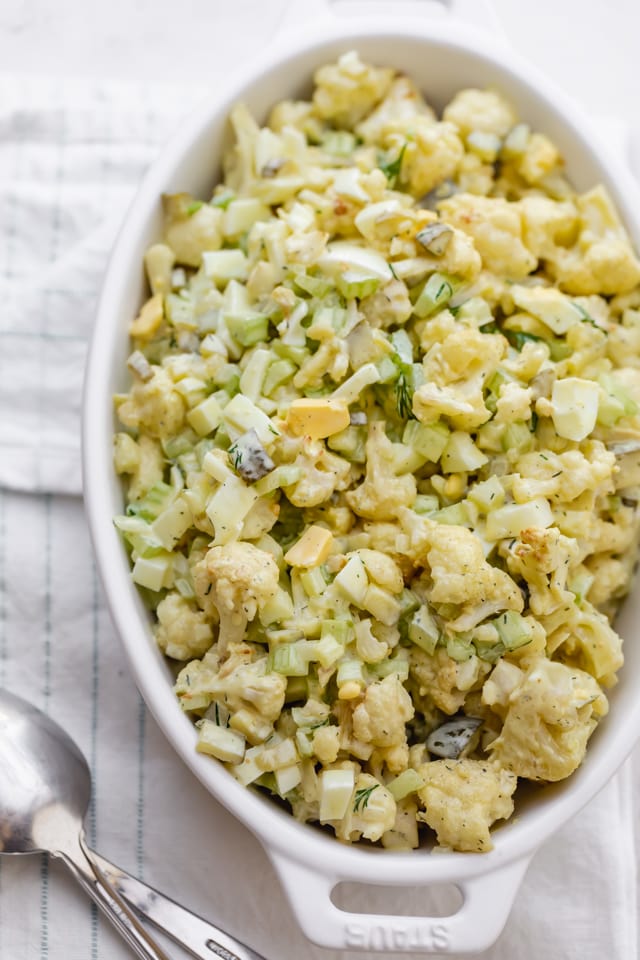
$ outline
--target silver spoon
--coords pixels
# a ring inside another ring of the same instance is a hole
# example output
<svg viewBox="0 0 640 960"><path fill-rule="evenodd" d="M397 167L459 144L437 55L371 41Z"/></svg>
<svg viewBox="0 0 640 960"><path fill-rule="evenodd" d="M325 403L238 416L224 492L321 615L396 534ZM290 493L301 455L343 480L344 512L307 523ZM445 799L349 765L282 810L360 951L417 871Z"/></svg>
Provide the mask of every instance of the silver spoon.
<svg viewBox="0 0 640 960"><path fill-rule="evenodd" d="M83 825L91 794L91 776L86 760L76 745L61 727L31 704L5 690L0 690L0 856L46 852L63 861L85 891L98 905L141 960L171 960L152 939L139 919L147 918L195 956L204 960L264 960L260 956L235 939L91 851L86 844Z"/></svg>

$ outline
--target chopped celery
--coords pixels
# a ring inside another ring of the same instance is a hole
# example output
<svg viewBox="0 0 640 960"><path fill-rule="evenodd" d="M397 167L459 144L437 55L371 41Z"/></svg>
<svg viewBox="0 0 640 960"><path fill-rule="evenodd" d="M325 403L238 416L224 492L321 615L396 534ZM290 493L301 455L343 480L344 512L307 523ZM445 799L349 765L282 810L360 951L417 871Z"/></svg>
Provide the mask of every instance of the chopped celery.
<svg viewBox="0 0 640 960"><path fill-rule="evenodd" d="M626 387L612 375L603 373L598 378L598 382L602 388L599 399L598 407L597 422L605 426L611 426L624 416L632 416L638 413L638 404L634 401Z"/></svg>
<svg viewBox="0 0 640 960"><path fill-rule="evenodd" d="M225 320L229 331L236 341L246 347L250 346L256 343L267 340L269 323L268 317L262 314L249 314L242 316L235 316L225 315Z"/></svg>
<svg viewBox="0 0 640 960"><path fill-rule="evenodd" d="M413 510L417 513L422 515L431 513L438 510L440 506L439 498L435 495L419 495L416 498L413 505Z"/></svg>
<svg viewBox="0 0 640 960"><path fill-rule="evenodd" d="M317 597L322 595L326 588L327 584L321 567L316 566L310 569L301 571L300 575L300 579L304 589L309 597Z"/></svg>
<svg viewBox="0 0 640 960"><path fill-rule="evenodd" d="M172 562L171 555L164 552L152 557L139 557L135 562L132 573L132 578L135 583L150 590L157 592L170 585L172 573Z"/></svg>
<svg viewBox="0 0 640 960"><path fill-rule="evenodd" d="M211 395L190 410L187 414L187 419L192 428L201 436L205 436L213 432L220 425L222 418L222 409L218 401L214 395Z"/></svg>
<svg viewBox="0 0 640 960"><path fill-rule="evenodd" d="M492 476L488 480L474 484L469 490L467 497L482 511L486 513L503 505L505 497L505 491L498 477Z"/></svg>
<svg viewBox="0 0 640 960"><path fill-rule="evenodd" d="M346 684L354 681L364 685L363 665L361 660L347 657L340 662L338 666L338 670L336 679L339 688Z"/></svg>
<svg viewBox="0 0 640 960"><path fill-rule="evenodd" d="M130 503L127 508L127 515L140 517L142 519L148 521L152 521L163 512L174 498L176 493L175 489L171 486L163 482L159 482L154 484L144 497L137 501Z"/></svg>
<svg viewBox="0 0 640 960"><path fill-rule="evenodd" d="M322 667L327 668L332 666L344 655L344 646L332 634L328 634L322 637L315 643L314 658Z"/></svg>
<svg viewBox="0 0 640 960"><path fill-rule="evenodd" d="M366 459L366 449L367 431L366 427L358 426L349 426L344 430L329 437L327 443L329 448L339 453L344 457L351 462L360 463L364 463Z"/></svg>
<svg viewBox="0 0 640 960"><path fill-rule="evenodd" d="M475 444L469 434L463 431L454 431L449 437L441 456L442 473L475 472L488 462L488 458Z"/></svg>
<svg viewBox="0 0 640 960"><path fill-rule="evenodd" d="M445 306L453 295L459 288L461 284L458 278L447 274L436 272L429 277L413 307L414 314L421 318L426 318Z"/></svg>
<svg viewBox="0 0 640 960"><path fill-rule="evenodd" d="M193 520L191 509L184 495L180 495L155 519L151 527L153 534L166 550L171 551L179 541L192 524Z"/></svg>
<svg viewBox="0 0 640 960"><path fill-rule="evenodd" d="M308 675L309 665L306 645L307 641L298 641L293 643L282 644L274 648L269 655L268 670L290 677L302 677Z"/></svg>
<svg viewBox="0 0 640 960"><path fill-rule="evenodd" d="M393 657L387 658L375 664L368 664L368 670L369 674L377 679L383 679L387 676L394 675L403 683L407 681L409 674L409 662L405 651L401 650L398 654Z"/></svg>
<svg viewBox="0 0 640 960"><path fill-rule="evenodd" d="M434 653L439 640L440 632L436 623L429 611L426 605L422 605L413 615L409 621L408 634L410 640L430 655Z"/></svg>
<svg viewBox="0 0 640 960"><path fill-rule="evenodd" d="M535 443L535 439L532 434L528 423L523 421L514 421L505 425L500 437L501 446L505 452L510 451L518 453L525 453L533 449Z"/></svg>
<svg viewBox="0 0 640 960"><path fill-rule="evenodd" d="M352 640L354 635L353 628L353 624L351 620L325 620L322 625L321 634L321 638L329 637L333 638L339 643L344 646Z"/></svg>
<svg viewBox="0 0 640 960"><path fill-rule="evenodd" d="M427 425L421 423L415 420L409 420L403 432L403 443L413 447L418 453L435 463L439 460L449 440L450 430L446 424L439 422Z"/></svg>
<svg viewBox="0 0 640 960"><path fill-rule="evenodd" d="M443 508L432 514L430 519L440 524L465 526L470 524L470 517L468 509L468 504L464 501L459 502Z"/></svg>
<svg viewBox="0 0 640 960"><path fill-rule="evenodd" d="M197 722L199 733L196 749L200 752L213 756L222 761L235 764L240 763L244 757L246 744L245 737L236 731L218 726L214 721L203 719Z"/></svg>
<svg viewBox="0 0 640 960"><path fill-rule="evenodd" d="M364 601L369 583L364 565L358 554L354 554L338 574L335 578L334 583L340 587L340 588L351 602L358 606L362 606Z"/></svg>
<svg viewBox="0 0 640 960"><path fill-rule="evenodd" d="M194 314L194 305L190 298L180 295L170 293L165 296L165 313L169 322L175 327L196 331L198 328L198 324Z"/></svg>
<svg viewBox="0 0 640 960"><path fill-rule="evenodd" d="M347 300L356 298L362 299L371 295L376 292L380 283L379 277L367 276L351 269L342 273L335 277L336 286Z"/></svg>
<svg viewBox="0 0 640 960"><path fill-rule="evenodd" d="M461 635L451 634L447 636L446 646L447 654L454 660L460 662L468 660L475 652L471 639L467 636Z"/></svg>
<svg viewBox="0 0 640 960"><path fill-rule="evenodd" d="M529 623L518 613L514 611L506 611L492 621L506 650L514 650L532 641L532 629Z"/></svg>
<svg viewBox="0 0 640 960"><path fill-rule="evenodd" d="M330 130L323 134L321 144L322 148L327 152L335 156L346 157L350 155L355 148L357 141L354 134L345 130Z"/></svg>
<svg viewBox="0 0 640 960"><path fill-rule="evenodd" d="M256 483L254 489L259 496L264 496L281 487L291 486L299 481L303 473L302 468L294 465L283 465L276 468L270 473Z"/></svg>
<svg viewBox="0 0 640 960"><path fill-rule="evenodd" d="M410 794L415 792L423 787L425 783L424 779L413 768L408 768L392 780L385 785L396 801L400 801Z"/></svg>
<svg viewBox="0 0 640 960"><path fill-rule="evenodd" d="M266 373L263 384L263 392L265 396L271 396L276 388L292 380L297 368L294 363L289 360L281 359L270 364Z"/></svg>

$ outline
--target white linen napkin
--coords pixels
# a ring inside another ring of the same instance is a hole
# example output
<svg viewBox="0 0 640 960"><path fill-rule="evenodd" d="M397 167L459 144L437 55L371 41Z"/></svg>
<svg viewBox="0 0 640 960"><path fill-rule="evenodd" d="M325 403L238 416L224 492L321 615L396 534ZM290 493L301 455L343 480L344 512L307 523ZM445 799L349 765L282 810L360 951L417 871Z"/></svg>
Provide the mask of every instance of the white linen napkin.
<svg viewBox="0 0 640 960"><path fill-rule="evenodd" d="M96 787L86 823L89 841L100 852L246 941L270 960L355 960L363 954L320 950L301 935L267 857L252 835L206 793L170 748L140 701L107 613L92 558L80 500L66 495L80 493L79 415L84 356L106 258L135 185L166 134L203 91L85 80L76 82L0 77L0 436L0 683L41 705L69 730L87 755ZM628 764L597 798L534 857L503 935L483 960L602 960L631 960L639 955L633 827L639 811ZM35 858L0 859L0 960L128 960L130 954L57 865ZM390 911L421 913L425 893L419 890L388 892ZM359 901L366 908L366 890Z"/></svg>

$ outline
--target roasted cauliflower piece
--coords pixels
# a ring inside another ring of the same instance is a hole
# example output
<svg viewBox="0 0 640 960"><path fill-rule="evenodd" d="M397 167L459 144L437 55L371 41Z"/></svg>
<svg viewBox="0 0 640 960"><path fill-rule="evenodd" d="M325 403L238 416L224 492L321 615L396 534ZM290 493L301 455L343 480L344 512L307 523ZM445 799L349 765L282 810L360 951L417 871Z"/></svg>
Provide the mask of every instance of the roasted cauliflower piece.
<svg viewBox="0 0 640 960"><path fill-rule="evenodd" d="M347 503L358 516L381 520L393 519L397 514L399 508L410 505L415 499L417 491L416 482L413 476L408 474L396 476L395 453L392 443L386 436L384 421L375 421L369 425L368 439L366 444L367 466L365 479L360 486L346 494Z"/></svg>
<svg viewBox="0 0 640 960"><path fill-rule="evenodd" d="M582 670L543 658L533 664L510 696L508 708L500 736L491 744L492 758L502 769L531 780L554 781L566 778L579 766L584 756L588 740L598 721L608 710L607 700L595 679Z"/></svg>
<svg viewBox="0 0 640 960"><path fill-rule="evenodd" d="M418 796L425 809L419 816L436 832L439 845L466 852L483 852L493 849L489 829L496 820L509 818L514 808L512 797L517 784L517 777L513 772L482 761L470 759L431 761L420 766L418 772L425 782L425 786L418 790Z"/></svg>
<svg viewBox="0 0 640 960"><path fill-rule="evenodd" d="M213 629L204 612L197 609L194 603L187 600L178 593L169 593L158 605L156 612L158 622L155 631L155 636L160 649L170 658L180 660L187 660L204 655L214 641Z"/></svg>

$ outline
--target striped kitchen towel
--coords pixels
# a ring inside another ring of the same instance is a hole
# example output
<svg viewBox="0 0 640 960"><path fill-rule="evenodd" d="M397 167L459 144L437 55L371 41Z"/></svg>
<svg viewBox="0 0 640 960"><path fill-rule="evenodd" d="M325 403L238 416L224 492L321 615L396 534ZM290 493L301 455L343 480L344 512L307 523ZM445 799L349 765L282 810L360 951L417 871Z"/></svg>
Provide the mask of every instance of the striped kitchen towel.
<svg viewBox="0 0 640 960"><path fill-rule="evenodd" d="M305 942L265 855L253 837L206 793L169 747L141 703L107 613L92 558L80 500L68 495L80 493L79 420L84 359L99 287L109 251L136 184L165 137L202 92L88 80L79 82L0 76L0 458L0 682L47 710L71 732L89 760L96 785L86 821L89 842L105 855L236 934L266 956L286 960L354 960L362 954L320 950ZM483 960L602 960L631 960L639 955L633 827L639 812L628 765L581 814L536 855L502 937ZM0 960L128 960L130 955L59 866L33 857L0 860ZM385 901L390 913L424 912L423 890L389 890ZM362 909L367 909L367 890L355 894Z"/></svg>

